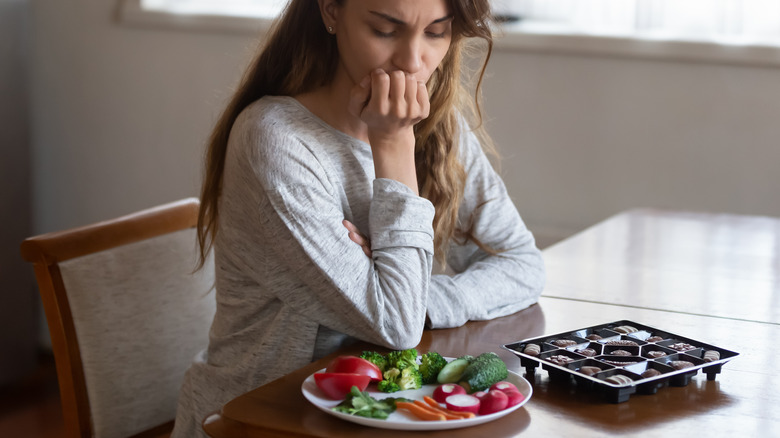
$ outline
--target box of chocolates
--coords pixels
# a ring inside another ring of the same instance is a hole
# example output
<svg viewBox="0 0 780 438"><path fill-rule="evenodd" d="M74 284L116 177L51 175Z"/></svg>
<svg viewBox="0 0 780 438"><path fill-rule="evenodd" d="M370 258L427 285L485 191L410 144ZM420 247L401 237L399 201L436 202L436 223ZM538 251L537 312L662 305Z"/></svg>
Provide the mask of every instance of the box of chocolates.
<svg viewBox="0 0 780 438"><path fill-rule="evenodd" d="M706 375L708 380L714 380L724 364L739 353L629 320L621 320L565 332L528 339L506 344L501 346L518 356L528 376L533 376L539 366L548 373L550 379L568 380L587 391L600 390L608 402L619 403L626 401L634 394L653 394L665 386L686 386L699 371Z"/></svg>

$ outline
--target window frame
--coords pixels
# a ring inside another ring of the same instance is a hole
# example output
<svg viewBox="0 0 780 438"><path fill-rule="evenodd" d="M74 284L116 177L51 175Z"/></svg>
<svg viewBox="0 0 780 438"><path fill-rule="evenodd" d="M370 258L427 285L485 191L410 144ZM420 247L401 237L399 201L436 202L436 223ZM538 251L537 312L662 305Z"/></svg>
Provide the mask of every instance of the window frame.
<svg viewBox="0 0 780 438"><path fill-rule="evenodd" d="M658 60L662 61L697 62L780 68L780 40L776 44L765 42L742 44L733 41L684 39L637 34L586 34L566 25L550 26L540 26L540 22L522 21L502 23L496 30L495 51L499 53L536 53ZM120 0L119 21L121 25L135 27L255 35L261 35L270 29L273 17L244 17L232 15L202 14L189 14L185 15L162 11L153 11L142 9L141 0Z"/></svg>

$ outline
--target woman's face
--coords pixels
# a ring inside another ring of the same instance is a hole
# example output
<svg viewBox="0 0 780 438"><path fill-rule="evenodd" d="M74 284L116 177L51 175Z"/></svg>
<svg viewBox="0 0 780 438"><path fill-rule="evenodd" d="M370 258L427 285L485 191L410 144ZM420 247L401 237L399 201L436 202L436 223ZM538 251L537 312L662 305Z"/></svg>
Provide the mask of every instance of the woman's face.
<svg viewBox="0 0 780 438"><path fill-rule="evenodd" d="M346 73L353 83L358 83L373 70L381 69L389 73L399 70L421 81L427 81L441 62L449 49L452 36L452 16L446 0L344 0L340 6L333 0L321 0L321 6L326 27L332 26L338 45L340 57L339 75Z"/></svg>

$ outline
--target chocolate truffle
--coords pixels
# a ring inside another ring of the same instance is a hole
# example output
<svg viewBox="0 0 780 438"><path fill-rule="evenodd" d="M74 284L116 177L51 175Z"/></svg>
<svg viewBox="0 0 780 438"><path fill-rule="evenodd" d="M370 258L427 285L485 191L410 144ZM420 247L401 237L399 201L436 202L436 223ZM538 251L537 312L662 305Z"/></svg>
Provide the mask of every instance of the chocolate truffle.
<svg viewBox="0 0 780 438"><path fill-rule="evenodd" d="M688 351L697 348L690 344L681 342L680 342L667 346L670 348L680 351Z"/></svg>
<svg viewBox="0 0 780 438"><path fill-rule="evenodd" d="M692 362L680 360L676 360L678 361L671 361L667 364L678 370L693 367L694 365Z"/></svg>
<svg viewBox="0 0 780 438"><path fill-rule="evenodd" d="M574 359L568 356L562 355L555 355L547 358L547 360L557 365L565 365L573 361Z"/></svg>
<svg viewBox="0 0 780 438"><path fill-rule="evenodd" d="M629 333L633 333L638 331L635 327L626 325L622 326L619 326L614 328L613 330L619 333L625 334Z"/></svg>
<svg viewBox="0 0 780 438"><path fill-rule="evenodd" d="M583 349L575 350L575 352L583 355L586 356L592 357L596 355L596 351L594 349L590 348L587 348Z"/></svg>
<svg viewBox="0 0 780 438"><path fill-rule="evenodd" d="M645 378L648 378L657 376L661 374L661 372L656 369L650 368L646 369L641 375Z"/></svg>
<svg viewBox="0 0 780 438"><path fill-rule="evenodd" d="M615 346L636 346L639 344L635 342L630 340L614 340L606 343L606 345Z"/></svg>
<svg viewBox="0 0 780 438"><path fill-rule="evenodd" d="M557 340L551 341L552 344L557 346L560 347L567 347L577 345L577 342L573 340L561 339Z"/></svg>
<svg viewBox="0 0 780 438"><path fill-rule="evenodd" d="M663 340L664 338L660 336L651 336L645 341L650 342L658 342Z"/></svg>
<svg viewBox="0 0 780 438"><path fill-rule="evenodd" d="M594 341L602 339L603 338L599 335L594 333L595 334L590 334L586 336L586 339L590 340L594 340Z"/></svg>
<svg viewBox="0 0 780 438"><path fill-rule="evenodd" d="M586 375L591 376L601 371L601 368L594 366L584 366L579 369L581 373Z"/></svg>
<svg viewBox="0 0 780 438"><path fill-rule="evenodd" d="M705 352L703 356L703 360L706 362L710 362L715 361L720 359L720 355L718 351L713 350L709 350Z"/></svg>
<svg viewBox="0 0 780 438"><path fill-rule="evenodd" d="M620 349L619 350L615 350L610 352L609 354L611 355L618 356L631 356L632 354L628 351Z"/></svg>
<svg viewBox="0 0 780 438"><path fill-rule="evenodd" d="M527 344L524 349L523 352L524 353L531 356L538 356L540 352L540 346L536 344Z"/></svg>
<svg viewBox="0 0 780 438"><path fill-rule="evenodd" d="M634 380L629 377L624 375L619 374L615 374L605 379L606 382L612 383L618 385L625 385L629 384Z"/></svg>
<svg viewBox="0 0 780 438"><path fill-rule="evenodd" d="M646 354L647 357L652 358L656 358L663 357L667 355L665 352L659 350L656 350L652 351L648 351Z"/></svg>

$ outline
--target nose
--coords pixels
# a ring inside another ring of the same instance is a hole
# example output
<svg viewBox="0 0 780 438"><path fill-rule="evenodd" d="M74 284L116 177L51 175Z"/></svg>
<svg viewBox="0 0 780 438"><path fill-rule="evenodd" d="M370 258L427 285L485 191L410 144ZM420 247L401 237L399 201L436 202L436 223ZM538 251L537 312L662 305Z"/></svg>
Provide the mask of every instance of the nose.
<svg viewBox="0 0 780 438"><path fill-rule="evenodd" d="M423 64L422 59L422 52L421 41L416 37L411 37L401 41L396 48L395 54L393 60L395 67L409 74L413 74L419 72L421 69Z"/></svg>

